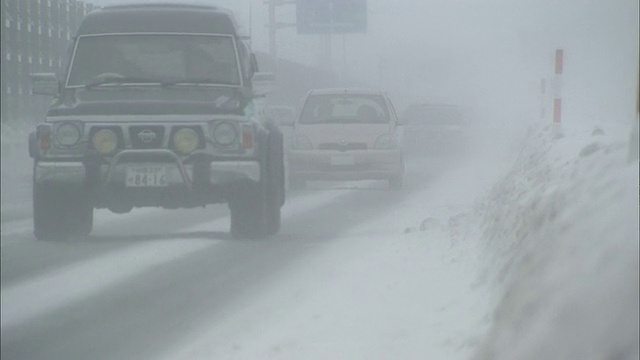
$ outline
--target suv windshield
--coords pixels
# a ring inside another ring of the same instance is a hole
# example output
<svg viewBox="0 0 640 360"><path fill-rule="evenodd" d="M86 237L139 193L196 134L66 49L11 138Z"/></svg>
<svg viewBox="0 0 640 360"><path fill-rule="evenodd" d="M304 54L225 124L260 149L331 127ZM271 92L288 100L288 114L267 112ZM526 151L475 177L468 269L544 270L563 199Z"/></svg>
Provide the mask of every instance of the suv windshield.
<svg viewBox="0 0 640 360"><path fill-rule="evenodd" d="M67 80L67 87L80 87L88 85L146 83L205 84L240 86L240 75L233 38L225 35L163 34L116 34L114 35L93 35L81 36L78 40ZM137 81L127 81L133 79Z"/></svg>
<svg viewBox="0 0 640 360"><path fill-rule="evenodd" d="M303 124L330 123L389 123L389 113L383 96L377 95L348 95L314 95L309 97L305 105L299 122Z"/></svg>

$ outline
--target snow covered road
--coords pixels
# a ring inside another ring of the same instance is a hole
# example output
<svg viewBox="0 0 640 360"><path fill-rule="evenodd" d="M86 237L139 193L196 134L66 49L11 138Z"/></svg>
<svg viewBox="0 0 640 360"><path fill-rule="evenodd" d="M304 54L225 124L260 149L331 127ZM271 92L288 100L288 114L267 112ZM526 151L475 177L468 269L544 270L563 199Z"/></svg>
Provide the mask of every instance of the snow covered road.
<svg viewBox="0 0 640 360"><path fill-rule="evenodd" d="M314 183L308 190L291 192L283 211L282 233L271 239L256 241L234 241L228 234L228 212L224 206L174 211L143 209L124 216L98 211L92 236L56 243L34 241L28 220L2 221L2 342L1 359L453 359L572 358L591 359L609 358L630 359L637 353L637 291L638 265L638 167L624 163L624 126L613 126L596 138L587 127L541 128L529 132L526 141L479 147L466 158L414 158L408 163L406 185L402 191L387 191L381 183L332 184ZM513 133L509 139L523 139ZM587 339L592 347L581 346Z"/></svg>
<svg viewBox="0 0 640 360"><path fill-rule="evenodd" d="M292 192L283 211L283 230L274 239L258 241L234 241L228 235L228 214L224 206L175 211L143 209L122 217L98 210L95 231L88 237L60 243L35 242L29 224L22 221L3 222L2 257L2 359L54 359L197 358L204 353L218 358L336 358L415 357L427 353L439 358L464 358L475 339L483 321L489 307L484 289L472 288L477 272L476 243L452 242L453 236L462 241L471 223L451 226L448 220L466 212L476 191L486 190L492 179L482 182L463 174L474 169L470 164L454 166L444 161L414 161L409 169L405 191L389 191L375 181L341 185L314 183L309 190Z"/></svg>

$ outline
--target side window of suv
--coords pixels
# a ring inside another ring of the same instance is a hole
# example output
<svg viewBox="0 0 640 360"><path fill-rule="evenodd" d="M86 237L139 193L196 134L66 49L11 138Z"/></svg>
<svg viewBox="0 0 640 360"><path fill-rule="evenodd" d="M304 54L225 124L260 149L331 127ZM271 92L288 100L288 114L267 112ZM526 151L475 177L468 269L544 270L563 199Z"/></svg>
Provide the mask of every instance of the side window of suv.
<svg viewBox="0 0 640 360"><path fill-rule="evenodd" d="M250 83L251 79L251 68L252 70L250 52L247 45L245 41L238 41L238 52L239 54L242 74L245 84Z"/></svg>

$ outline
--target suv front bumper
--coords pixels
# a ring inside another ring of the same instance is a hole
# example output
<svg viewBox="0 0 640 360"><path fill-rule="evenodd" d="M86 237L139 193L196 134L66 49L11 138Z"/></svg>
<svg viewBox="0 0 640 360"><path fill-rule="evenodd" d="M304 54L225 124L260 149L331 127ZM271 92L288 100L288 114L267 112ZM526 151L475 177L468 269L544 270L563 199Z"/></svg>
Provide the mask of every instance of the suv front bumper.
<svg viewBox="0 0 640 360"><path fill-rule="evenodd" d="M82 161L36 161L34 169L34 180L37 184L98 185L96 186L106 185L125 186L126 171L128 166L137 166L147 164L159 165L166 167L167 187L184 187L191 188L195 180L199 183L218 186L229 185L241 181L248 181L259 182L261 174L259 161L253 160L211 161L204 165L208 170L208 174L199 174L200 179L194 179L194 168L204 168L200 165L186 164L174 153L168 150L128 150L118 153L109 163L95 166L89 165ZM91 178L89 168L98 169L99 176Z"/></svg>

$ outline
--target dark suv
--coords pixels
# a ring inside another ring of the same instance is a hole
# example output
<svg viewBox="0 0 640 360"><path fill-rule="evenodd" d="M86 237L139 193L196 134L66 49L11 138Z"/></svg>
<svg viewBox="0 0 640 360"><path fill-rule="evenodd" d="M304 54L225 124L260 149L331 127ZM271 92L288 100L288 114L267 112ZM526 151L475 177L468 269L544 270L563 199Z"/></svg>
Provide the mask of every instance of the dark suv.
<svg viewBox="0 0 640 360"><path fill-rule="evenodd" d="M284 202L284 173L282 135L276 126L262 118L254 100L262 95L251 84L258 67L246 38L239 35L232 14L227 10L210 6L147 4L111 6L92 12L84 19L70 48L63 74L32 74L33 94L56 95L45 119L30 136L29 149L34 161L33 190L34 232L37 239L59 239L91 232L94 208L107 208L116 213L126 213L137 207L187 208L227 202L231 211L231 234L237 237L261 237L278 233L280 225L280 210Z"/></svg>

